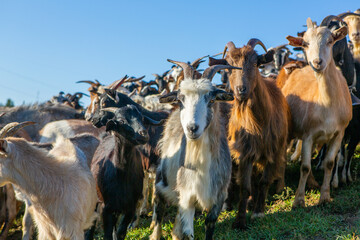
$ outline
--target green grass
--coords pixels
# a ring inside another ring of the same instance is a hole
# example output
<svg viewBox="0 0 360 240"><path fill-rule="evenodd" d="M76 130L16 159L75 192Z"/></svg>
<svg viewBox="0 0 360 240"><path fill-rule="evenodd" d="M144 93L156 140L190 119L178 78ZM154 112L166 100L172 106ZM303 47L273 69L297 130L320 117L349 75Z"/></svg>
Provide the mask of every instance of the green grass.
<svg viewBox="0 0 360 240"><path fill-rule="evenodd" d="M248 213L247 217L249 230L245 231L232 230L231 225L236 215L236 211L222 212L216 225L214 239L334 239L343 240L356 239L360 240L360 151L357 151L352 166L352 175L354 178L354 182L347 186L342 186L338 189L331 189L332 202L322 205L317 205L320 195L319 190L307 190L306 195L306 208L299 208L292 210L292 205L299 178L299 163L289 163L286 174L286 180L287 188L280 194L271 194L274 190L270 188L270 193L267 201L266 216L263 218L254 220L250 219L251 213ZM147 217L141 218L139 227L133 230L129 230L126 239L147 239L151 233L149 228L151 220L151 212ZM171 239L171 233L176 212L176 208L170 207L167 212L162 227L164 239ZM204 239L204 223L206 214L198 212L194 222L195 239ZM15 226L12 230L11 234L15 236L16 232L21 231L21 217L19 217L16 222ZM322 181L322 170L316 171L314 169L314 174L320 185ZM96 239L101 240L102 236L101 225L97 230ZM20 239L11 237L8 239Z"/></svg>

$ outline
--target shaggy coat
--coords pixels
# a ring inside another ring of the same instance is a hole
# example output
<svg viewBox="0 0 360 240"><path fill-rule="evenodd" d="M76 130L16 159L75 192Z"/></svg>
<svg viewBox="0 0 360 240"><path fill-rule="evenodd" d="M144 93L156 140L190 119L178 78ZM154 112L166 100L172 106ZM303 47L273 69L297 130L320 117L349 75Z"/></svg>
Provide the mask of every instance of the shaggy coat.
<svg viewBox="0 0 360 240"><path fill-rule="evenodd" d="M274 82L262 78L258 69L256 60L262 57L257 55L252 46L247 45L242 48L235 48L230 49L226 59L229 64L242 68L242 70L231 70L229 77L231 89L234 91L236 99L234 100L229 123L228 135L231 154L233 158L239 165L237 177L240 184L240 198L239 211L235 221L232 227L239 228L246 228L245 214L246 212L247 200L251 192L255 204L254 217L263 215L265 208L265 200L269 186L276 178L283 182L286 162L285 158L290 118L288 106L284 97ZM245 87L246 91L240 92L239 89Z"/></svg>
<svg viewBox="0 0 360 240"><path fill-rule="evenodd" d="M179 207L172 235L174 239L194 239L193 220L196 205L209 213L205 221L206 229L206 239L212 239L216 220L220 212L227 195L227 188L230 181L231 169L231 160L227 142L225 124L221 111L221 104L213 99L217 91L208 79L192 80L187 78L181 83L178 97L181 102L179 107L169 117L165 126L163 136L159 143L161 155L161 162L157 170L156 196L153 219L154 229L150 239L159 239L161 235L161 223L166 200ZM198 129L203 132L194 137Z"/></svg>

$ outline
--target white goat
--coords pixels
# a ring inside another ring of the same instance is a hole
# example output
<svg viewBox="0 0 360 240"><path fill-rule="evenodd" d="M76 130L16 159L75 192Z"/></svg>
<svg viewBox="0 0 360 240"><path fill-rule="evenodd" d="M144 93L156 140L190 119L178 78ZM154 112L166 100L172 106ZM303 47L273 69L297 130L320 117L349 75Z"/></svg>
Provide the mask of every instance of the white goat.
<svg viewBox="0 0 360 240"><path fill-rule="evenodd" d="M164 135L160 142L161 162L157 170L156 196L153 217L154 231L149 239L161 239L161 224L165 200L169 201L178 206L178 212L172 235L174 239L194 239L193 221L196 203L203 209L209 212L205 221L206 229L206 239L212 239L216 221L227 195L227 189L231 174L231 160L227 140L224 120L220 111L220 104L215 102L221 100L228 101L233 99L232 94L216 88L212 85L211 80L217 71L227 68L236 68L231 66L217 65L206 69L200 79L193 76L199 76L189 64L168 60L183 67L185 79L181 84L179 92L173 92L161 98L160 102L170 102L179 101L180 107L171 114L165 126Z"/></svg>

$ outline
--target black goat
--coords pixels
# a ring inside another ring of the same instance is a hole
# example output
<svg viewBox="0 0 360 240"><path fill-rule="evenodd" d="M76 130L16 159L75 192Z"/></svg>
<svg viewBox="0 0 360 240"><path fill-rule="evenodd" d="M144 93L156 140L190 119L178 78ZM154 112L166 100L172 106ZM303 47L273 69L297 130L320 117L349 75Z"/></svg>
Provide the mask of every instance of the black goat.
<svg viewBox="0 0 360 240"><path fill-rule="evenodd" d="M96 109L92 122L97 127L106 126L107 131L112 131L113 134L104 138L101 142L94 155L91 168L93 174L97 184L97 189L99 197L102 202L102 212L104 231L104 239L112 239L112 233L115 227L119 214L125 214L117 231L117 239L124 239L126 235L126 231L130 222L135 216L137 205L142 198L143 182L144 175L140 152L137 146L148 142L149 136L146 127L153 125L161 124L163 115L156 113L149 112L133 102L126 95L110 91L106 94L103 94L100 98L102 109ZM87 235L87 239L92 239L94 227Z"/></svg>

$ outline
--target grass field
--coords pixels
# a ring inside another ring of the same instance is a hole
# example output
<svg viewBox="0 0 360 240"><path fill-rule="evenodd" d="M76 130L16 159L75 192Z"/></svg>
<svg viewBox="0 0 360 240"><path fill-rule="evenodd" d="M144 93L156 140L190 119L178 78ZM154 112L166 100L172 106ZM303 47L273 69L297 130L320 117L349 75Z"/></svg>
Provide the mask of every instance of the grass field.
<svg viewBox="0 0 360 240"><path fill-rule="evenodd" d="M324 205L317 205L320 194L318 190L308 190L306 196L306 208L298 208L294 210L291 208L299 177L299 163L289 163L286 174L286 180L287 188L280 194L269 194L267 202L266 216L261 219L250 220L250 212L248 215L249 230L245 231L232 230L231 225L236 215L236 211L222 212L217 222L214 239L337 239L341 240L346 239L360 239L360 148L358 148L352 166L352 175L354 178L354 182L347 186L342 186L338 189L332 189L331 194L333 201ZM128 232L126 239L147 239L151 232L149 228L151 220L151 212L148 216L141 219L139 227ZM164 239L171 239L171 231L176 212L175 208L169 208L167 215L162 226ZM195 239L204 239L204 227L205 213L199 212L194 222L195 232ZM9 239L21 239L21 217L20 215L10 233ZM314 171L314 175L320 184L322 181L322 170ZM100 225L97 230L96 240L103 239Z"/></svg>

